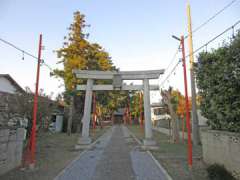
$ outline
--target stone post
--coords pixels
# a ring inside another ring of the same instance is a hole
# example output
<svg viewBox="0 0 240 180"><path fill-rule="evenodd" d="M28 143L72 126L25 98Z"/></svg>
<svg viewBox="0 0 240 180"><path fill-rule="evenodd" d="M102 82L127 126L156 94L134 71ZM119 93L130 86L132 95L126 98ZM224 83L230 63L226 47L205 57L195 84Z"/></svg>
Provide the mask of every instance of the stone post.
<svg viewBox="0 0 240 180"><path fill-rule="evenodd" d="M144 145L146 146L150 146L155 145L155 141L152 140L152 126L151 117L150 100L150 96L149 83L149 79L145 79L143 80L144 92L144 111L145 127L145 134Z"/></svg>
<svg viewBox="0 0 240 180"><path fill-rule="evenodd" d="M92 97L92 91L93 83L93 79L88 79L87 81L87 85L85 97L84 112L82 120L83 125L82 128L82 135L79 140L79 144L90 144L91 142L91 138L89 136L89 129L91 114Z"/></svg>

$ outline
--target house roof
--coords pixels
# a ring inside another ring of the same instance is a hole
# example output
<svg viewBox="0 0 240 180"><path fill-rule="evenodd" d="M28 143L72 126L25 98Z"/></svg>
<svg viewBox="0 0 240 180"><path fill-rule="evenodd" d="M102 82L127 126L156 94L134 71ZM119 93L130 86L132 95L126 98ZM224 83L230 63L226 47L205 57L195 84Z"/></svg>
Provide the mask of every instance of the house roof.
<svg viewBox="0 0 240 180"><path fill-rule="evenodd" d="M3 77L10 81L12 85L16 88L18 92L23 93L25 92L23 88L8 74L0 74L0 78Z"/></svg>
<svg viewBox="0 0 240 180"><path fill-rule="evenodd" d="M160 101L159 103L153 103L152 102L151 107L163 107L163 105Z"/></svg>

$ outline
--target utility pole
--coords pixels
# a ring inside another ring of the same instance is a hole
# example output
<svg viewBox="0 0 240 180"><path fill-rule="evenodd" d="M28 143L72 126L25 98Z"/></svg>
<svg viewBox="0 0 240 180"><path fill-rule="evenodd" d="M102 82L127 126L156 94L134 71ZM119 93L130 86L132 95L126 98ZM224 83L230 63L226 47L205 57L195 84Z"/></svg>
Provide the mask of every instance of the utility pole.
<svg viewBox="0 0 240 180"><path fill-rule="evenodd" d="M38 91L39 83L40 69L41 59L42 41L42 34L40 34L39 40L38 57L37 69L36 82L35 93L34 98L33 115L32 127L31 131L30 144L30 169L33 169L35 166L36 161L35 157L36 149L36 121L37 117L38 99Z"/></svg>
<svg viewBox="0 0 240 180"><path fill-rule="evenodd" d="M188 25L188 41L189 45L190 63L190 73L191 85L192 103L192 128L193 140L193 144L196 145L200 144L199 126L197 111L196 95L195 78L194 72L193 69L194 56L193 55L193 44L192 35L192 31L191 14L190 5L188 2L187 7Z"/></svg>
<svg viewBox="0 0 240 180"><path fill-rule="evenodd" d="M182 62L183 66L184 80L185 100L186 118L187 129L188 141L188 163L189 169L192 169L192 148L191 131L190 118L189 103L188 90L187 75L186 66L185 53L184 36L181 36L181 38L175 37L177 36L171 36L175 39L179 41L180 41L182 53Z"/></svg>

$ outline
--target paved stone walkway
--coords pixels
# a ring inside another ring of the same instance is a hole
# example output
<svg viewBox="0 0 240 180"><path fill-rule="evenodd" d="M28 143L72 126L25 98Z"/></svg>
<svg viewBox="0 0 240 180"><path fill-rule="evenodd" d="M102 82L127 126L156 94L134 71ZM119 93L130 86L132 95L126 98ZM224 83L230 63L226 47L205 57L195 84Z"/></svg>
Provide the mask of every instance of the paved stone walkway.
<svg viewBox="0 0 240 180"><path fill-rule="evenodd" d="M148 153L139 151L137 147L137 143L130 136L126 127L116 125L111 130L104 134L92 148L82 154L75 160L63 171L54 179L57 180L166 180L164 174L158 167Z"/></svg>

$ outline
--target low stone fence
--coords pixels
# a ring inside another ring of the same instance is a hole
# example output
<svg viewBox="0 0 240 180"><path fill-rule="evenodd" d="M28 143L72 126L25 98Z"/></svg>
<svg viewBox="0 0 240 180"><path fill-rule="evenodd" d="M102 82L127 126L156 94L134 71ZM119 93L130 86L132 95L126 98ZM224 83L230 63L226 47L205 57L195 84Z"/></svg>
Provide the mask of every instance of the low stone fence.
<svg viewBox="0 0 240 180"><path fill-rule="evenodd" d="M0 129L0 175L5 173L10 170L21 165L22 156L23 146L23 141L25 138L26 131L22 128L17 128L19 129Z"/></svg>
<svg viewBox="0 0 240 180"><path fill-rule="evenodd" d="M164 134L169 135L172 133L172 129L170 133L170 130L168 128L158 127L153 127L152 129L156 131L160 132ZM202 131L206 129L210 129L206 126L199 126L200 135ZM188 131L184 132L184 139L187 140L188 139L188 135L187 132ZM179 137L182 139L183 132L180 130L179 131ZM192 137L192 134L191 135Z"/></svg>
<svg viewBox="0 0 240 180"><path fill-rule="evenodd" d="M224 165L226 169L233 173L233 175L239 179L240 179L240 133L233 133L221 131L209 130L205 130L201 132L202 139L203 155L203 157L204 161L208 164L212 164L216 163L222 165Z"/></svg>

